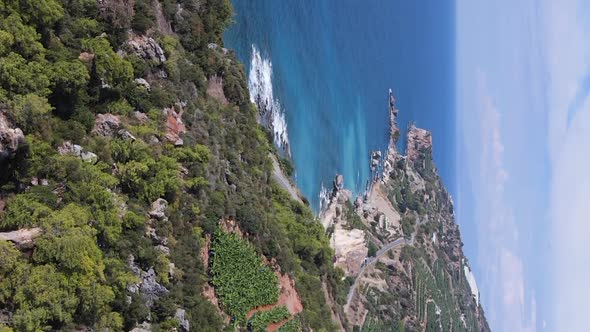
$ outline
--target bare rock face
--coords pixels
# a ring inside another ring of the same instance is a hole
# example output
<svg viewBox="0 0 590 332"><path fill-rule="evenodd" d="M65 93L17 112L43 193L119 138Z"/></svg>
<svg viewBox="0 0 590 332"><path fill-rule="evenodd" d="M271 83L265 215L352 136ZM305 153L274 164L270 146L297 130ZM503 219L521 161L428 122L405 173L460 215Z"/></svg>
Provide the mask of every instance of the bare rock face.
<svg viewBox="0 0 590 332"><path fill-rule="evenodd" d="M412 125L409 130L407 136L407 156L409 160L413 163L420 159L420 157L426 153L431 153L432 149L432 136L430 132L424 129L418 128Z"/></svg>
<svg viewBox="0 0 590 332"><path fill-rule="evenodd" d="M142 270L134 261L134 258L131 254L128 258L128 264L133 273L139 278L139 282L136 284L132 284L127 287L128 291L132 293L140 293L145 297L147 307L151 307L156 300L170 291L156 281L156 274L153 268L150 268L146 271Z"/></svg>
<svg viewBox="0 0 590 332"><path fill-rule="evenodd" d="M133 81L137 84L144 87L147 91L149 91L151 90L151 86L148 81L143 78L137 78Z"/></svg>
<svg viewBox="0 0 590 332"><path fill-rule="evenodd" d="M379 165L381 161L382 155L381 151L373 151L371 154L370 164L370 168L373 173L377 168Z"/></svg>
<svg viewBox="0 0 590 332"><path fill-rule="evenodd" d="M98 156L94 153L89 151L85 151L80 145L74 144L69 141L65 141L57 148L60 155L64 155L68 154L76 156L81 158L85 162L89 163L94 164L98 161Z"/></svg>
<svg viewBox="0 0 590 332"><path fill-rule="evenodd" d="M136 110L133 114L134 118L141 124L143 124L149 121L149 120L148 116L144 113L137 111Z"/></svg>
<svg viewBox="0 0 590 332"><path fill-rule="evenodd" d="M153 38L145 36L139 35L132 35L127 43L136 55L146 60L155 62L157 64L161 64L165 62L166 58L163 50L157 42Z"/></svg>
<svg viewBox="0 0 590 332"><path fill-rule="evenodd" d="M365 232L358 229L347 230L345 229L337 228L332 235L332 241L335 252L336 266L342 268L347 276L359 274L358 273L368 254L368 249L365 238Z"/></svg>
<svg viewBox="0 0 590 332"><path fill-rule="evenodd" d="M108 113L104 114L98 114L96 117L94 126L92 130L92 134L105 137L115 137L117 133L121 126L121 122L118 116Z"/></svg>
<svg viewBox="0 0 590 332"><path fill-rule="evenodd" d="M219 51L221 54L226 55L227 55L228 51L226 48L223 48L218 45L219 44L213 43L209 43L208 46L208 48L212 50Z"/></svg>
<svg viewBox="0 0 590 332"><path fill-rule="evenodd" d="M166 115L167 119L166 126L166 133L165 138L172 143L177 146L183 146L183 140L180 135L186 133L186 128L182 121L182 110L178 114L174 108L175 107L170 107L163 110Z"/></svg>
<svg viewBox="0 0 590 332"><path fill-rule="evenodd" d="M219 76L214 76L210 78L209 78L208 82L207 93L209 95L218 101L224 106L229 104L229 103L224 93L223 88L223 78Z"/></svg>
<svg viewBox="0 0 590 332"><path fill-rule="evenodd" d="M94 60L95 56L93 53L85 52L81 52L78 58L78 59L86 63L90 63Z"/></svg>
<svg viewBox="0 0 590 332"><path fill-rule="evenodd" d="M188 332L190 331L190 324L188 320L185 316L186 312L185 309L179 308L178 308L175 313L175 318L180 322L180 326L183 331Z"/></svg>
<svg viewBox="0 0 590 332"><path fill-rule="evenodd" d="M336 176L334 180L334 191L339 191L343 189L344 184L344 180L343 175L340 174Z"/></svg>
<svg viewBox="0 0 590 332"><path fill-rule="evenodd" d="M392 89L389 89L389 107L390 125L389 134L390 136L388 148L386 155L385 160L383 167L383 178L388 179L393 170L396 162L399 156L396 145L400 135L400 131L397 125L398 110L395 105L395 100Z"/></svg>
<svg viewBox="0 0 590 332"><path fill-rule="evenodd" d="M143 323L137 326L129 332L151 332L152 330L151 324L147 322L144 321Z"/></svg>
<svg viewBox="0 0 590 332"><path fill-rule="evenodd" d="M166 214L165 213L168 206L168 202L164 199L160 198L158 199L152 203L150 212L149 213L150 217L155 218L159 220L166 218Z"/></svg>
<svg viewBox="0 0 590 332"><path fill-rule="evenodd" d="M395 105L395 100L393 92L390 88L389 91L389 104L390 126L390 141L389 145L395 149L395 145L399 138L399 129L397 125L398 110Z"/></svg>
<svg viewBox="0 0 590 332"><path fill-rule="evenodd" d="M42 232L41 228L30 228L28 229L20 229L15 231L7 232L0 232L0 240L13 242L17 247L24 246L28 245L33 243L36 238L40 236Z"/></svg>
<svg viewBox="0 0 590 332"><path fill-rule="evenodd" d="M151 204L151 209L148 213L150 218L146 230L146 235L150 238L156 241L161 246L157 246L164 254L169 253L168 242L168 238L164 236L158 236L156 232L156 224L160 221L164 221L168 220L168 216L166 215L166 211L168 206L168 202L163 198L159 198Z"/></svg>
<svg viewBox="0 0 590 332"><path fill-rule="evenodd" d="M73 155L80 156L82 152L82 148L80 145L74 144L69 141L65 141L57 148L60 155L72 154Z"/></svg>
<svg viewBox="0 0 590 332"><path fill-rule="evenodd" d="M23 133L21 129L14 127L4 112L0 111L0 162L5 159L13 156L19 148L25 144L25 138Z"/></svg>

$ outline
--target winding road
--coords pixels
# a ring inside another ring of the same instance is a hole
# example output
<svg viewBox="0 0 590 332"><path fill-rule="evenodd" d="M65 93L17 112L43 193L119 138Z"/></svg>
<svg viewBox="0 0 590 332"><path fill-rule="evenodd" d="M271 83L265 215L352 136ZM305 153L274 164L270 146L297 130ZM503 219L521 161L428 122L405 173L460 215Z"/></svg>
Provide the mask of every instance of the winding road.
<svg viewBox="0 0 590 332"><path fill-rule="evenodd" d="M351 287L348 294L346 303L344 307L344 311L346 312L355 293L361 277L364 273L368 267L374 264L384 255L389 251L396 247L404 244L411 245L413 244L413 235L411 240L407 240L406 238L402 237L395 240L386 244L382 249L378 250L375 256L370 258L364 263L357 276L354 283Z"/></svg>
<svg viewBox="0 0 590 332"><path fill-rule="evenodd" d="M398 246L403 245L413 245L414 243L415 236L419 227L428 220L423 219L419 219L409 240L404 237L400 237L389 243L377 251L375 256L368 259L363 265L355 279L354 283L351 287L347 296L347 300L344 309L345 313L348 309L351 301L354 296L360 280L366 269L370 266L374 264L385 254L389 251Z"/></svg>
<svg viewBox="0 0 590 332"><path fill-rule="evenodd" d="M285 175L280 168L278 160L276 158L273 154L268 154L273 163L273 177L281 187L287 191L291 196L294 199L303 204L302 200L299 196L297 190L293 186L289 180Z"/></svg>

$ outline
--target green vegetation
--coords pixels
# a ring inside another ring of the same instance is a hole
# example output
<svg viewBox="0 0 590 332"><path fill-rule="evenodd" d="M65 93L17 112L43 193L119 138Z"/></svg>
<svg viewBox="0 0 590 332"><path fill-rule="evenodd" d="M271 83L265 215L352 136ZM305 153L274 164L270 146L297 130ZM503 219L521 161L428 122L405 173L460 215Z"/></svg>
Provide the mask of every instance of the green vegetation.
<svg viewBox="0 0 590 332"><path fill-rule="evenodd" d="M256 121L256 111L249 101L243 67L232 52L225 54L207 45L213 43L223 46L222 33L231 20L232 10L229 0L160 0L162 12L158 14L152 1L0 0L0 110L26 134L26 145L0 169L0 198L7 206L0 213L0 232L39 226L43 234L36 240L33 249L0 242L0 306L13 315L0 330L30 331L69 330L88 327L95 330L130 330L150 318L153 330L168 330L179 323L173 316L178 308L184 309L192 331L221 331L225 325L213 306L202 294L202 289L210 280L198 254L203 248L206 236L218 234L218 220L233 217L247 236L241 243L252 243L241 253L257 261L251 268L260 267L260 254L279 263L283 272L292 275L305 309L294 322L309 330L333 330L329 307L317 291L325 281L336 299L340 293L341 277L332 266L333 254L323 230L308 207L294 201L271 181L270 141ZM260 288L244 301L217 287L225 310L237 317L244 314L245 307L272 302L276 297L276 288ZM155 270L155 280L168 291L150 302L143 293L128 291L140 278L127 259L132 258L141 271ZM171 107L182 108L182 119L187 130L182 136L183 146L173 146L166 138L166 119L161 110ZM135 52L128 44L128 39L146 34L162 47L167 61L155 60ZM207 79L214 75L223 76L223 92L231 104L224 107L206 94ZM92 131L97 115L107 113L118 116L120 125L103 136ZM75 154L59 154L57 148L68 141L98 156L88 163ZM169 201L165 218L149 218L151 203L160 197ZM156 26L156 17L163 18L171 26L173 35ZM255 271L269 282L258 284L277 284L273 273ZM134 81L140 78L149 82L150 89ZM218 275L220 283L232 283ZM287 172L290 164L281 162Z"/></svg>
<svg viewBox="0 0 590 332"><path fill-rule="evenodd" d="M347 224L346 226L351 229L357 229L366 230L367 228L363 222L362 221L360 217L356 212L354 208L354 207L350 201L346 201L344 204L342 214L343 212L344 218L342 219L346 220Z"/></svg>
<svg viewBox="0 0 590 332"><path fill-rule="evenodd" d="M409 239L414 231L416 222L416 218L414 215L408 214L404 214L402 217L401 222L402 226L402 230L405 238Z"/></svg>
<svg viewBox="0 0 590 332"><path fill-rule="evenodd" d="M242 324L248 311L256 307L276 303L279 294L277 277L270 268L264 265L252 246L234 234L228 234L221 230L216 230L211 247L212 252L211 275L211 281L220 300L226 312L231 315L237 324ZM265 316L254 320L255 323L264 322ZM274 318L274 311L268 314Z"/></svg>
<svg viewBox="0 0 590 332"><path fill-rule="evenodd" d="M378 250L378 247L369 239L367 239L368 245L368 257L375 257L376 254Z"/></svg>
<svg viewBox="0 0 590 332"><path fill-rule="evenodd" d="M249 331L256 332L265 332L268 325L280 322L290 317L291 315L288 309L284 306L279 306L273 308L269 310L256 312L248 322L248 327Z"/></svg>
<svg viewBox="0 0 590 332"><path fill-rule="evenodd" d="M386 331L395 332L404 332L405 329L403 321L399 320L393 323L389 322L383 322L378 319L374 317L367 317L363 326L362 331L371 332L382 332ZM360 327L358 330L360 331Z"/></svg>
<svg viewBox="0 0 590 332"><path fill-rule="evenodd" d="M465 288L459 292L452 289L450 276L445 270L443 263L439 261L434 262L431 269L421 258L416 261L414 272L414 282L416 294L416 307L418 319L425 322L428 331L439 331L442 326L442 331L467 331L477 329L477 323L472 321L465 327L460 318L461 317L460 306L458 302L462 301L459 295L464 294Z"/></svg>
<svg viewBox="0 0 590 332"><path fill-rule="evenodd" d="M277 331L278 332L299 332L302 330L301 327L301 321L297 318L292 318L292 319L288 321L280 327Z"/></svg>
<svg viewBox="0 0 590 332"><path fill-rule="evenodd" d="M281 170L288 176L286 177L291 177L294 175L295 169L293 164L291 160L287 158L279 157L278 159Z"/></svg>

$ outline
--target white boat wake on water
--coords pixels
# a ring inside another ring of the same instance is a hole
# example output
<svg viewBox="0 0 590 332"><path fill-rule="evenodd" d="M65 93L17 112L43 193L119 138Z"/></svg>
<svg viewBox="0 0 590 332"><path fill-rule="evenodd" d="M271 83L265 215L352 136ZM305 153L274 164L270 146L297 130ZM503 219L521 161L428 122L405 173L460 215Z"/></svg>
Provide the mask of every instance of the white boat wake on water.
<svg viewBox="0 0 590 332"><path fill-rule="evenodd" d="M255 45L252 45L252 53L248 83L250 94L250 100L257 105L261 124L270 130L273 134L274 144L278 146L281 151L286 157L291 158L290 147L284 110L282 109L278 99L274 97L272 82L272 64L269 58L263 58Z"/></svg>

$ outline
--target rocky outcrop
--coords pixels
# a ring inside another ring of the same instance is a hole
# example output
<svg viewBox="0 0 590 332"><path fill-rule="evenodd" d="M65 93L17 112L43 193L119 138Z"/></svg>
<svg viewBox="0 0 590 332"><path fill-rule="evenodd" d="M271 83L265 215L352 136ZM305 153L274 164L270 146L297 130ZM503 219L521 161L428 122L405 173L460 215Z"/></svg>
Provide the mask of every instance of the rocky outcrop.
<svg viewBox="0 0 590 332"><path fill-rule="evenodd" d="M371 154L370 162L370 166L371 172L375 172L381 162L382 155L381 151L373 151Z"/></svg>
<svg viewBox="0 0 590 332"><path fill-rule="evenodd" d="M144 113L137 111L136 110L133 114L133 116L140 124L144 124L148 122L149 120L148 116Z"/></svg>
<svg viewBox="0 0 590 332"><path fill-rule="evenodd" d="M335 229L331 240L333 248L335 252L335 266L339 267L344 271L346 275L357 275L368 254L367 244L365 240L365 232L358 229L347 230L342 228Z"/></svg>
<svg viewBox="0 0 590 332"><path fill-rule="evenodd" d="M396 145L400 135L400 131L398 127L397 122L398 110L395 105L395 98L392 90L389 88L389 108L390 134L389 149L392 149L397 152Z"/></svg>
<svg viewBox="0 0 590 332"><path fill-rule="evenodd" d="M132 293L139 293L143 295L145 299L145 303L147 307L151 307L156 300L169 292L165 287L157 282L156 274L153 268L151 267L146 271L142 270L134 261L134 258L131 254L128 258L128 264L133 274L139 278L139 282L128 286L128 291Z"/></svg>
<svg viewBox="0 0 590 332"><path fill-rule="evenodd" d="M93 129L91 133L98 136L113 138L118 137L118 138L136 140L136 137L123 127L119 117L109 113L104 114L99 114L96 116L95 123Z"/></svg>
<svg viewBox="0 0 590 332"><path fill-rule="evenodd" d="M179 321L180 325L182 331L187 332L191 331L190 330L190 323L186 317L185 318L186 313L186 309L178 308L175 313L175 318Z"/></svg>
<svg viewBox="0 0 590 332"><path fill-rule="evenodd" d="M338 175L334 178L331 190L323 189L320 195L320 220L326 229L334 223L334 218L339 217L345 203L351 200L352 196L352 192L344 188L344 179L342 175Z"/></svg>
<svg viewBox="0 0 590 332"><path fill-rule="evenodd" d="M227 55L228 51L227 49L219 46L218 44L214 43L209 43L208 46L209 49L212 50L220 52L223 55Z"/></svg>
<svg viewBox="0 0 590 332"><path fill-rule="evenodd" d="M137 78L133 81L137 84L144 87L147 91L149 91L151 90L151 86L148 81L143 78Z"/></svg>
<svg viewBox="0 0 590 332"><path fill-rule="evenodd" d="M34 240L38 237L42 235L42 231L41 228L30 228L26 229L20 229L15 231L7 232L0 232L0 241L9 241L14 243L18 247L28 246L34 243Z"/></svg>
<svg viewBox="0 0 590 332"><path fill-rule="evenodd" d="M432 136L430 132L424 129L418 128L414 125L411 125L408 131L407 138L407 142L406 153L407 157L413 164L417 161L422 159L426 155L431 156L432 150Z"/></svg>
<svg viewBox="0 0 590 332"><path fill-rule="evenodd" d="M95 55L92 53L86 52L82 52L81 54L80 52L78 59L83 62L88 63L92 63L93 59L94 61Z"/></svg>
<svg viewBox="0 0 590 332"><path fill-rule="evenodd" d="M23 133L21 129L14 126L3 111L0 111L0 163L5 159L12 157L17 151L21 147L25 144L25 138Z"/></svg>
<svg viewBox="0 0 590 332"><path fill-rule="evenodd" d="M207 94L209 95L225 106L229 104L229 103L224 93L223 86L223 78L220 76L215 75L208 79Z"/></svg>
<svg viewBox="0 0 590 332"><path fill-rule="evenodd" d="M126 43L137 56L146 60L151 61L157 64L163 64L166 60L166 58L163 50L157 42L153 38L141 35L131 34L130 38Z"/></svg>
<svg viewBox="0 0 590 332"><path fill-rule="evenodd" d="M111 137L109 138L115 137L117 133L121 127L121 122L119 117L109 113L104 114L98 114L96 117L93 129L92 130L92 134L105 137Z"/></svg>
<svg viewBox="0 0 590 332"><path fill-rule="evenodd" d="M57 148L60 155L72 154L78 156L80 156L83 148L80 145L74 144L69 141L65 141Z"/></svg>
<svg viewBox="0 0 590 332"><path fill-rule="evenodd" d="M155 218L159 220L162 220L166 218L166 210L168 206L168 202L164 199L163 198L159 198L151 204L151 209L149 212L150 217Z"/></svg>
<svg viewBox="0 0 590 332"><path fill-rule="evenodd" d="M166 213L168 205L168 203L164 198L160 198L155 201L151 204L151 209L148 213L150 218L147 225L146 230L146 235L160 245L155 248L160 248L160 251L165 254L168 252L169 253L168 243L168 239L166 236L162 236L158 235L156 231L156 227L157 223L168 220L168 217Z"/></svg>
<svg viewBox="0 0 590 332"><path fill-rule="evenodd" d="M395 166L396 161L398 160L399 156L397 149L397 143L400 135L400 131L397 122L398 110L395 105L395 98L392 90L389 88L389 120L390 124L389 135L389 141L388 148L385 159L383 167L383 179L388 179Z"/></svg>
<svg viewBox="0 0 590 332"><path fill-rule="evenodd" d="M65 155L67 154L76 156L80 158L85 162L89 163L94 164L98 161L98 156L94 153L89 151L85 151L80 145L74 144L69 141L65 141L57 148L60 155Z"/></svg>
<svg viewBox="0 0 590 332"><path fill-rule="evenodd" d="M352 192L344 188L344 176L338 175L334 178L331 191L325 191L321 210L319 218L325 229L331 232L330 239L331 245L335 252L335 266L340 267L345 273L348 276L356 275L359 271L368 254L368 249L366 239L366 234L364 230L353 228L352 221L346 219L351 212L350 209L354 209L350 203L352 196Z"/></svg>
<svg viewBox="0 0 590 332"><path fill-rule="evenodd" d="M140 324L131 330L129 331L132 332L150 332L152 331L152 327L150 323L144 321L142 324Z"/></svg>
<svg viewBox="0 0 590 332"><path fill-rule="evenodd" d="M163 12L162 7L160 1L152 1L152 6L154 14L156 21L157 30L162 33L168 35L172 35L173 33L172 27L170 23L166 18L165 14Z"/></svg>
<svg viewBox="0 0 590 332"><path fill-rule="evenodd" d="M182 146L184 143L181 135L186 133L186 128L182 120L182 113L183 115L182 106L180 112L177 113L174 107L164 108L163 112L166 116L166 131L165 138L176 146Z"/></svg>

